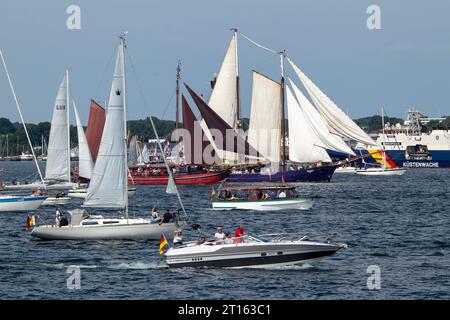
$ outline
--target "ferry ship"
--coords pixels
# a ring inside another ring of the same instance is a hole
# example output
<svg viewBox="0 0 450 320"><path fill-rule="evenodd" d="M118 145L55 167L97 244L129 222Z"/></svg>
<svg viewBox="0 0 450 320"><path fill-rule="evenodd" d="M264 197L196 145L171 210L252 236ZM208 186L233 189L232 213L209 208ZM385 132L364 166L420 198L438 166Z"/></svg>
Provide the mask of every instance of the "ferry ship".
<svg viewBox="0 0 450 320"><path fill-rule="evenodd" d="M421 113L411 108L403 125L399 124L386 126L384 132L379 134L376 140L379 146L384 146L386 154L386 162L395 166L409 168L450 168L450 130L433 130L430 132L422 132L422 124L426 122L427 118ZM365 162L376 162L381 163L382 155L383 151L376 147L372 146L368 148L361 145L356 145L357 153L368 154L369 152L370 156L365 158Z"/></svg>

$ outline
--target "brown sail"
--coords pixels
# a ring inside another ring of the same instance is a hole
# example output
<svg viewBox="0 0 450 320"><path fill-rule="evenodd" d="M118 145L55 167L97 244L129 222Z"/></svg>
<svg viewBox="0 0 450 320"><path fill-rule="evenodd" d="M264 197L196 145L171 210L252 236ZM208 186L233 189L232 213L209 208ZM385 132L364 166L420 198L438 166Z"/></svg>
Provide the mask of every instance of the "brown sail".
<svg viewBox="0 0 450 320"><path fill-rule="evenodd" d="M96 161L97 156L99 149L106 117L105 109L102 107L95 101L91 98L89 118L87 123L86 136L90 151L94 162Z"/></svg>
<svg viewBox="0 0 450 320"><path fill-rule="evenodd" d="M200 97L185 83L184 83L187 89L198 108L209 129L219 131L222 135L223 142L219 144L217 138L215 141L217 147L222 150L258 157L262 156L258 152L219 116L214 110L210 108L204 100Z"/></svg>
<svg viewBox="0 0 450 320"><path fill-rule="evenodd" d="M209 141L204 141L205 136L198 120L197 120L183 94L182 97L183 125L186 134L183 136L184 150L186 164L211 164L216 163L218 159L215 154L215 152ZM205 159L203 153L208 146L211 151L210 153L211 159Z"/></svg>

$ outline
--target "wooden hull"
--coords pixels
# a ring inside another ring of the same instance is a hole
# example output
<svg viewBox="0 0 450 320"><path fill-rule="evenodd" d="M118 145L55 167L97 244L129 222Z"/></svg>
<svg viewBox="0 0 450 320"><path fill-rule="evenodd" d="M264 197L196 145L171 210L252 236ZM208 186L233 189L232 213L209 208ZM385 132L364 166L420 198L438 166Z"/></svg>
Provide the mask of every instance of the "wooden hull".
<svg viewBox="0 0 450 320"><path fill-rule="evenodd" d="M209 172L175 174L174 178L177 185L206 185L215 184L225 179L229 174L228 169L223 171ZM133 175L131 179L129 176L128 184L145 185L166 185L168 181L169 175L160 175L138 176Z"/></svg>

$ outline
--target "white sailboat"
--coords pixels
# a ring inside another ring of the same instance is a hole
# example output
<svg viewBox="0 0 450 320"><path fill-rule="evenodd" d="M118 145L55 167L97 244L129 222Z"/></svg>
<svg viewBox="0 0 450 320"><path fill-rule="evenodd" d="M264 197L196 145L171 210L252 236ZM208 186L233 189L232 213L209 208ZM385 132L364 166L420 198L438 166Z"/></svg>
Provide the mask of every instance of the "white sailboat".
<svg viewBox="0 0 450 320"><path fill-rule="evenodd" d="M387 163L386 154L385 150L384 141L382 141L382 160L381 167L376 167L360 169L356 170L356 174L360 175L373 176L399 176L403 175L406 171L406 169L397 167L389 166L388 168ZM383 137L385 136L384 111L383 107L381 110L382 114L382 125Z"/></svg>
<svg viewBox="0 0 450 320"><path fill-rule="evenodd" d="M0 212L29 212L35 210L45 201L47 197L43 196L39 196L29 195L25 196L17 195L0 195ZM25 123L20 107L6 64L3 54L2 50L0 50L0 54L10 87L11 91L13 95L18 112L21 119L22 123L33 157L33 159L36 165L41 181L43 181L42 175L39 167L37 161Z"/></svg>
<svg viewBox="0 0 450 320"><path fill-rule="evenodd" d="M64 77L59 87L55 102L51 125L45 174L44 181L38 181L30 183L6 185L6 189L31 189L44 188L50 190L63 190L75 187L76 183L71 182L70 142L69 104L69 73L66 69Z"/></svg>
<svg viewBox="0 0 450 320"><path fill-rule="evenodd" d="M124 51L125 43L124 35L121 35L119 43L114 74L110 95L106 119L97 160L95 164L92 177L83 206L93 208L102 208L125 211L125 216L117 217L104 217L100 215L88 215L85 210L79 209L71 211L71 221L66 226L42 225L33 228L31 235L42 239L55 240L73 239L82 240L135 239L158 239L163 235L169 239L173 238L173 231L181 226L174 222L163 223L159 224L151 219L129 217L128 211L127 178L126 123L126 97Z"/></svg>

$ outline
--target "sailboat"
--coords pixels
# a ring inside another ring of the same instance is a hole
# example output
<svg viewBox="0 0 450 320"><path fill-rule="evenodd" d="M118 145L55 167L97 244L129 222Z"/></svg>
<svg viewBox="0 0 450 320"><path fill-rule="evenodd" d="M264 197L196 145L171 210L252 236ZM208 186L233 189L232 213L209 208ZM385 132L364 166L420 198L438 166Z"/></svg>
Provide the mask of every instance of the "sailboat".
<svg viewBox="0 0 450 320"><path fill-rule="evenodd" d="M50 134L47 152L47 160L44 181L38 181L30 183L11 185L7 185L5 189L33 189L42 188L56 190L63 190L75 187L76 183L71 182L70 138L69 107L69 72L67 69L59 87L55 103L51 125Z"/></svg>
<svg viewBox="0 0 450 320"><path fill-rule="evenodd" d="M398 176L403 175L407 169L398 167L395 163L391 161L388 164L386 153L384 139L382 143L381 157L382 155L381 167L377 167L365 168L356 170L356 174L361 175L378 176L382 175L383 176ZM385 137L384 109L381 107L382 119L382 128L383 138Z"/></svg>
<svg viewBox="0 0 450 320"><path fill-rule="evenodd" d="M163 235L167 238L173 238L173 233L176 228L183 227L177 221L160 224L150 219L130 217L128 210L127 179L126 104L125 69L124 53L125 43L124 33L120 37L105 124L99 150L92 177L83 206L89 208L103 208L107 210L125 210L125 216L115 217L105 217L101 215L90 215L83 209L76 209L71 212L71 221L65 226L43 225L34 227L31 233L32 236L48 240L75 240L130 239L158 239ZM177 187L173 183L171 190Z"/></svg>
<svg viewBox="0 0 450 320"><path fill-rule="evenodd" d="M290 119L289 154L287 150L287 140L285 126L285 75L284 68L285 52L280 52L281 81L277 82L257 71L253 71L253 86L248 141L259 153L261 157L255 161L248 161L249 157L229 150L220 149L213 143L217 153L223 163L234 167L233 171L226 180L232 182L278 182L323 181L329 181L337 166L325 162L331 163L331 159L322 151L323 157L309 161L298 162L296 152L292 150L292 134L300 135L297 131L293 134L292 130L298 131L297 119ZM237 45L237 29L233 29L233 36L213 88L211 96L207 105L233 129L237 131L241 129L239 94L239 79ZM207 136L212 140L209 131L208 121L204 118L203 128ZM347 146L346 151L351 154L353 153ZM264 166L270 163L270 169Z"/></svg>
<svg viewBox="0 0 450 320"><path fill-rule="evenodd" d="M229 168L214 168L205 163L202 154L206 146L202 141L200 144L202 148L195 149L193 138L196 132L204 133L202 127L198 125L197 120L188 105L184 96L182 94L183 128L185 133L189 133L189 137L184 137L183 140L177 147L183 146L184 150L184 159L179 159L181 163L172 162L170 165L170 170L174 170L173 176L177 185L208 185L217 183L223 180L228 176L230 172ZM150 185L164 185L168 183L169 177L169 173L161 163L148 163L150 156L146 143L141 151L137 147L134 140L130 141L130 154L135 158L137 163L144 163L129 166L130 174L129 183L133 184ZM177 102L176 107L176 129L178 129L178 104L180 89L179 85L180 75L180 65L178 63L176 83ZM179 143L180 137L177 137Z"/></svg>
<svg viewBox="0 0 450 320"><path fill-rule="evenodd" d="M47 197L40 195L33 195L21 196L23 195L0 195L0 212L29 212L35 210L45 201ZM0 48L0 54L7 77L11 91L13 95L18 112L32 153L33 159L36 165L41 181L43 181L42 175L33 149L29 135L20 107L5 61L2 50ZM1 183L1 190L5 189L5 185Z"/></svg>

